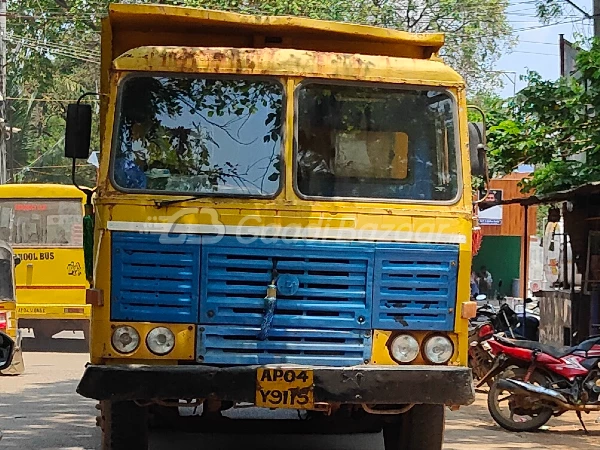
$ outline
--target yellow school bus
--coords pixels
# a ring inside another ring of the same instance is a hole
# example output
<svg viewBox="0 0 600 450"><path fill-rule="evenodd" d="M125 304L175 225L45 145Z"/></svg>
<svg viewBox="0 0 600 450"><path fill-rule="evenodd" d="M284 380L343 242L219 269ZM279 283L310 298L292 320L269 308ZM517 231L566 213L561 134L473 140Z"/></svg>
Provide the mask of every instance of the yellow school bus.
<svg viewBox="0 0 600 450"><path fill-rule="evenodd" d="M104 449L148 448L148 413L161 425L176 416L181 401L203 410L199 422L212 420L243 403L269 409L296 409L307 415L306 430L318 425L355 431L367 427L383 430L386 450L439 450L442 445L445 409L473 402L472 374L467 367L468 319L474 313L469 291L472 218L471 174L464 80L437 57L445 37L293 17L263 17L170 6L112 4L102 27L101 110L101 158L95 204L95 277L87 298L92 307L91 360L77 389L82 396L100 400ZM82 101L68 108L65 156L84 159L88 155L91 108Z"/></svg>
<svg viewBox="0 0 600 450"><path fill-rule="evenodd" d="M33 329L36 338L46 339L63 330L82 330L87 337L89 330L90 306L85 304L85 292L89 285L86 280L83 257L83 233L82 224L84 195L75 186L50 184L8 184L0 186L0 240L8 241L21 261L16 268L17 309L19 316L19 327Z"/></svg>

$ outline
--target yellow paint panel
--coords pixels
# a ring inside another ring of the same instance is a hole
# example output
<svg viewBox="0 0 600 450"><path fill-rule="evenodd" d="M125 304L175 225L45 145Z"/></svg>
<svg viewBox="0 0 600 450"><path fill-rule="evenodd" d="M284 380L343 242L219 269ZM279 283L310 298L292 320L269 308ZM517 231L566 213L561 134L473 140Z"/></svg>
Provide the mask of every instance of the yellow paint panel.
<svg viewBox="0 0 600 450"><path fill-rule="evenodd" d="M113 69L124 72L151 71L185 73L218 73L243 75L300 76L310 78L329 78L432 86L458 87L464 85L464 81L453 69L438 61L340 53L323 53L301 50L268 48L260 49L236 49L220 47L141 46L127 51L113 61Z"/></svg>
<svg viewBox="0 0 600 450"><path fill-rule="evenodd" d="M91 345L93 360L104 359L139 360L154 360L158 361L173 360L195 360L195 337L196 329L194 325L178 324L145 323L139 322L134 323L126 322L108 322L92 320ZM137 350L129 354L121 354L112 348L111 341L112 332L118 325L129 325L136 329L140 335L140 344ZM175 334L175 345L172 351L168 354L164 356L158 356L149 351L145 343L146 336L152 329L160 326L168 328Z"/></svg>
<svg viewBox="0 0 600 450"><path fill-rule="evenodd" d="M400 365L393 360L388 349L388 343L391 337L401 332L395 332L379 330L375 330L373 335L372 354L370 363L376 365ZM451 333L445 334L453 341L455 350L451 359L448 365L466 365L466 360L467 356L460 343L461 339L457 334ZM417 331L409 331L405 333L412 335L421 345L425 338L432 333ZM420 354L410 365L430 365ZM466 335L462 340L466 340Z"/></svg>
<svg viewBox="0 0 600 450"><path fill-rule="evenodd" d="M113 39L119 45L132 37L126 32L136 32L146 34L145 40L158 39L180 40L179 45L185 45L181 40L186 37L188 41L196 41L205 36L211 39L207 43L205 38L202 46L223 46L226 41L233 47L242 47L261 46L302 48L323 51L333 51L349 53L370 53L422 57L429 57L438 51L444 42L444 35L439 33L418 34L377 27L296 17L276 16L256 16L219 11L171 6L111 4L109 8L109 20L112 26ZM163 42L156 45L169 45Z"/></svg>

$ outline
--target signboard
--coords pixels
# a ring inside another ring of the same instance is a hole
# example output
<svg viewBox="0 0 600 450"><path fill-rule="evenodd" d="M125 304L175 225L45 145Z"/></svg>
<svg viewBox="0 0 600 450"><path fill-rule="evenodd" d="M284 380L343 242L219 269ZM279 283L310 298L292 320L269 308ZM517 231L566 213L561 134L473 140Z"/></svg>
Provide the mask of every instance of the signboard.
<svg viewBox="0 0 600 450"><path fill-rule="evenodd" d="M498 226L502 225L502 205L498 205L484 210L479 210L479 221L480 225L487 225ZM493 189L489 191L488 196L486 200L488 202L498 202L502 200L502 190L497 189Z"/></svg>

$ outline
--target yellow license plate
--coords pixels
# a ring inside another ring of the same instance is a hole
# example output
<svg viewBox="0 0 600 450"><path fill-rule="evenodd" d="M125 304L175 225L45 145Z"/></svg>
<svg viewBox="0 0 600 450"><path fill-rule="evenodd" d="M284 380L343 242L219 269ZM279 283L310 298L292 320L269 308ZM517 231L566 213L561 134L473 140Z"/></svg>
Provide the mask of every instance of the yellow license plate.
<svg viewBox="0 0 600 450"><path fill-rule="evenodd" d="M45 307L17 307L17 312L23 314L44 314L47 312L46 311Z"/></svg>
<svg viewBox="0 0 600 450"><path fill-rule="evenodd" d="M255 403L257 407L274 408L309 409L314 409L314 391L313 374L312 370L276 368L262 368L257 370L256 396Z"/></svg>

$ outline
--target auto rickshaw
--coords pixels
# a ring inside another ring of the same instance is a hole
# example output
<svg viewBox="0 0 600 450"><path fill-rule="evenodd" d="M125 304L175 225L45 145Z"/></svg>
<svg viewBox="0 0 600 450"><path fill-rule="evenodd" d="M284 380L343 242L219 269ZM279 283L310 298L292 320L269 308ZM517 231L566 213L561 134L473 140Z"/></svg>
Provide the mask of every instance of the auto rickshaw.
<svg viewBox="0 0 600 450"><path fill-rule="evenodd" d="M15 257L11 246L4 241L0 241L0 332L6 337L10 338L13 343L11 353L7 367L0 371L0 375L21 375L24 371L24 366L21 343L22 338L21 333L17 326L16 294L15 293L15 266L20 263L20 258Z"/></svg>

